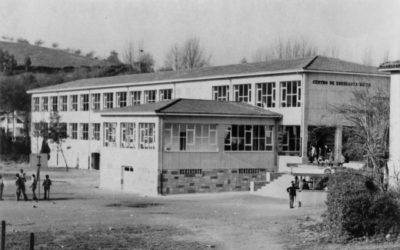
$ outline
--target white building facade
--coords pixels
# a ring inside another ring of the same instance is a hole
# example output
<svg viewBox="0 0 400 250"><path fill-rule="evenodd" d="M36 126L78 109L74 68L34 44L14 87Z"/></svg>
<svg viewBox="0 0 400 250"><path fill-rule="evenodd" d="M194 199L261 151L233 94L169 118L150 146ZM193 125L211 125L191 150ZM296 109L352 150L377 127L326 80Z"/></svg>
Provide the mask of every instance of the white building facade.
<svg viewBox="0 0 400 250"><path fill-rule="evenodd" d="M277 171L282 172L290 171L286 164L307 162L310 145L309 138L310 128L322 126L334 128L334 136L328 140L320 143L330 143L337 157L341 153L342 131L345 122L332 112L332 107L351 101L353 91L367 89L389 88L389 75L374 68L343 61L336 59L317 56L308 58L203 68L180 72L162 72L80 80L28 91L32 96L32 135L40 127L40 123L49 124L51 111L57 111L61 118L62 127L68 136L62 143L61 148L50 142L51 154L48 166L65 166L65 162L71 167L86 169L98 169L103 158L102 147L104 141L105 129L101 114L104 110L180 98L186 98L241 102L260 107L281 114L280 126L278 134ZM32 137L32 152L35 153L40 151L42 137ZM65 161L60 157L65 156Z"/></svg>

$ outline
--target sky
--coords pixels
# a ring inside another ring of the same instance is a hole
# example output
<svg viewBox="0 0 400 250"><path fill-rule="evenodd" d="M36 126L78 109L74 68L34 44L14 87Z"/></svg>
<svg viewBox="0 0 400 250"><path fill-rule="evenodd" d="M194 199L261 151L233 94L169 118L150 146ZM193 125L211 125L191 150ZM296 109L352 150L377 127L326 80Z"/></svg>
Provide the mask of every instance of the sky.
<svg viewBox="0 0 400 250"><path fill-rule="evenodd" d="M111 50L115 50L121 54L130 42L152 54L156 62L156 67L163 66L166 54L173 45L183 43L186 39L196 36L211 58L211 65L222 65L239 63L244 56L249 61L256 57L257 50L269 47L279 39L283 41L304 39L319 48L321 52L334 49L338 52L338 58L361 63L368 56L374 65L379 65L383 60L385 53L389 53L389 60L400 60L400 0L342 0L167 0L12 0L0 0L0 36L28 39L32 43L39 39L45 41L44 46L50 47L55 41L62 48L80 49L85 53L93 51L100 57L107 57Z"/></svg>

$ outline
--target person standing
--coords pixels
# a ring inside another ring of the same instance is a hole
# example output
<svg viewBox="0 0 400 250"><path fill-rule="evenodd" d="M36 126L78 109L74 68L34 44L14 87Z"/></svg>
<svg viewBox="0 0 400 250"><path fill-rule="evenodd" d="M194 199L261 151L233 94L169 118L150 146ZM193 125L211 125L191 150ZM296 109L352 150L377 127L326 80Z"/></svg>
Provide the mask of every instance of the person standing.
<svg viewBox="0 0 400 250"><path fill-rule="evenodd" d="M38 200L36 195L37 181L35 174L32 174L31 183L30 187L32 191L33 196L33 200L37 201Z"/></svg>
<svg viewBox="0 0 400 250"><path fill-rule="evenodd" d="M43 180L44 194L44 200L49 200L50 198L50 187L52 184L51 179L50 181L49 175L46 175L45 178L44 182Z"/></svg>
<svg viewBox="0 0 400 250"><path fill-rule="evenodd" d="M0 176L0 200L3 200L3 196L4 184L3 179L1 173Z"/></svg>
<svg viewBox="0 0 400 250"><path fill-rule="evenodd" d="M27 197L25 191L25 184L23 180L18 173L17 175L16 173L16 183L15 181L17 189L16 191L17 201L21 200L20 199L21 194L23 194L25 200L27 200Z"/></svg>
<svg viewBox="0 0 400 250"><path fill-rule="evenodd" d="M26 176L23 170L24 169L20 169L20 177L25 184L26 181Z"/></svg>
<svg viewBox="0 0 400 250"><path fill-rule="evenodd" d="M302 204L302 193L304 182L303 180L300 180L299 187L299 191L297 199L298 201L298 207L300 208Z"/></svg>
<svg viewBox="0 0 400 250"><path fill-rule="evenodd" d="M290 208L294 208L294 202L296 195L296 189L294 181L292 181L291 186L287 188L287 192L289 193L290 203Z"/></svg>

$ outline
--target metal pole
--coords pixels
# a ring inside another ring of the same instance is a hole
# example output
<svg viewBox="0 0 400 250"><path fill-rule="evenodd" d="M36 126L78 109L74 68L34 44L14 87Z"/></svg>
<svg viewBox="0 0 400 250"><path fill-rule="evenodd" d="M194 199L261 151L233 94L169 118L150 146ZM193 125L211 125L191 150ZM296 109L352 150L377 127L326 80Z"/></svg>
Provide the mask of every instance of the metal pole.
<svg viewBox="0 0 400 250"><path fill-rule="evenodd" d="M34 250L34 233L31 233L30 236L30 250Z"/></svg>
<svg viewBox="0 0 400 250"><path fill-rule="evenodd" d="M6 223L3 219L2 223L1 236L1 250L5 250L5 235L6 227Z"/></svg>

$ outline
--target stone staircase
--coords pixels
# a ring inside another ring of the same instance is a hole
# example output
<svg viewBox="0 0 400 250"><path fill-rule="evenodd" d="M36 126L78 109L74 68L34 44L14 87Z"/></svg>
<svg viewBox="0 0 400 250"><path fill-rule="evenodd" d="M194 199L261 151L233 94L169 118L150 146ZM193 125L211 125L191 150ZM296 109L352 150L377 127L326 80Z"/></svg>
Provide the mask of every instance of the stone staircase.
<svg viewBox="0 0 400 250"><path fill-rule="evenodd" d="M288 198L288 194L286 189L291 185L291 181L294 181L294 176L290 174L280 174L280 176L268 183L262 187L256 190L253 194L262 196L266 196L276 198Z"/></svg>

